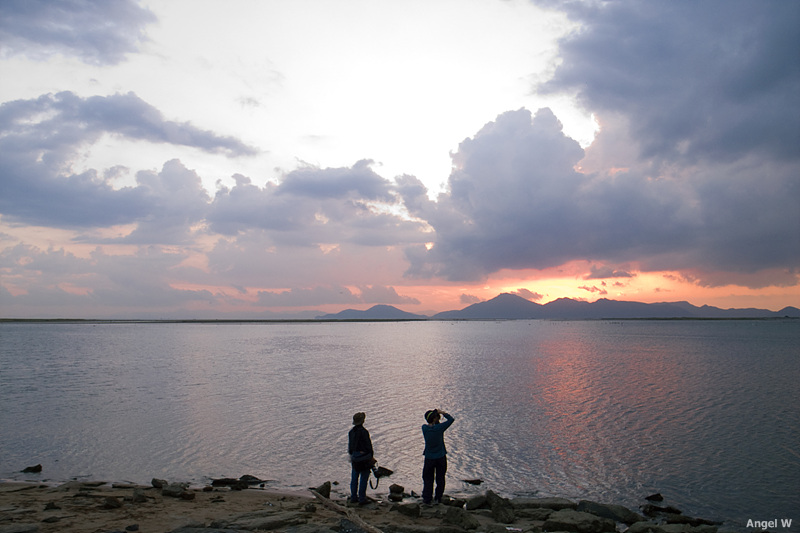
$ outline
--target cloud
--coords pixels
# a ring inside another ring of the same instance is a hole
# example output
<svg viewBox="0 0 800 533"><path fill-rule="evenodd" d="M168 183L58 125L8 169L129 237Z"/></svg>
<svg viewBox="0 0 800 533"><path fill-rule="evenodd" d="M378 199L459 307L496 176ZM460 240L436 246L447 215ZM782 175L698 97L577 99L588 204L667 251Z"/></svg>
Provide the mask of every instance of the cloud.
<svg viewBox="0 0 800 533"><path fill-rule="evenodd" d="M502 269L545 269L579 259L597 264L585 279L623 276L634 270L690 272L699 285L715 286L730 280L755 288L770 284L796 284L800 278L800 150L800 110L796 95L800 90L800 37L795 28L800 5L780 2L670 3L654 5L625 1L556 3L543 1L543 5L567 11L582 27L560 41L560 62L551 80L536 86L538 92L576 94L586 110L595 113L603 129L584 153L573 140L564 136L556 118L546 109L532 116L525 109L502 114L459 145L447 189L435 203L426 199L424 186L412 177L398 182L407 209L435 229L434 247L409 247L409 277L442 277L456 281L479 281Z"/></svg>
<svg viewBox="0 0 800 533"><path fill-rule="evenodd" d="M628 1L593 3L576 2L563 6L583 27L560 42L561 62L552 78L537 89L552 92L575 92L586 108L600 115L620 114L630 119L631 137L639 142L643 156L670 161L731 161L754 151L769 157L796 161L800 156L797 148L800 131L800 110L796 96L800 90L800 35L796 28L800 15L798 2L734 0L701 2L674 2L647 4Z"/></svg>
<svg viewBox="0 0 800 533"><path fill-rule="evenodd" d="M599 288L595 286L579 286L578 289L584 290L592 293L596 293L599 295L605 295L607 294L607 290L602 288Z"/></svg>
<svg viewBox="0 0 800 533"><path fill-rule="evenodd" d="M474 295L465 294L461 294L459 299L461 304L470 305L481 302L483 300L479 297Z"/></svg>
<svg viewBox="0 0 800 533"><path fill-rule="evenodd" d="M394 184L370 170L368 161L360 161L351 167L329 168L305 167L288 173L279 185L269 182L262 187L253 184L249 178L238 175L235 187L219 189L208 216L211 231L232 236L256 229L269 231L275 243L298 246L353 244L368 246L390 246L427 242L426 224L405 218L392 209L398 201Z"/></svg>
<svg viewBox="0 0 800 533"><path fill-rule="evenodd" d="M544 298L544 296L538 293L535 293L525 288L521 288L516 291L514 291L511 293L531 301L536 302Z"/></svg>
<svg viewBox="0 0 800 533"><path fill-rule="evenodd" d="M693 269L700 278L722 272L738 272L753 275L747 286L758 286L758 273L778 268L789 278L797 279L800 256L800 216L796 208L800 195L797 164L784 161L762 167L760 157L729 162L671 168L669 173L653 175L653 166L642 162L629 169L584 174L575 170L584 153L575 141L563 135L560 124L548 109L539 110L534 117L525 109L502 114L460 145L453 158L455 168L450 177L448 190L435 203L425 200L424 189L415 179L406 177L398 183L409 213L427 221L435 229L434 247L412 246L407 249L408 277L442 277L456 281L478 281L502 269L544 269L580 259L605 264L631 264L644 271ZM604 267L605 271L595 269L588 277L626 274Z"/></svg>
<svg viewBox="0 0 800 533"><path fill-rule="evenodd" d="M172 180L172 190L162 189L143 173L138 176L140 187L114 188L111 182L114 173L102 176L94 169L73 174L72 167L82 150L96 142L105 134L114 134L128 139L189 146L208 152L221 152L231 155L251 155L256 151L231 137L221 137L188 124L166 121L160 112L133 94L82 98L69 91L28 100L17 100L0 105L0 171L3 177L0 198L0 212L9 221L38 225L66 227L103 227L134 222L153 216L153 209L165 210L166 194L175 194L175 178L161 177Z"/></svg>
<svg viewBox="0 0 800 533"><path fill-rule="evenodd" d="M130 255L107 254L99 248L87 257L80 257L61 248L42 249L24 243L0 250L0 267L12 282L16 295L4 299L5 304L16 311L29 310L24 316L76 316L80 309L89 309L102 315L106 309L160 307L165 309L179 307L187 303L201 301L206 302L215 299L209 291L176 289L171 286L172 272L186 257L186 252L167 251L157 247L141 247Z"/></svg>
<svg viewBox="0 0 800 533"><path fill-rule="evenodd" d="M112 65L122 62L128 53L136 52L146 39L144 27L156 20L154 14L133 0L112 0L97 2L77 2L73 0L4 0L0 5L0 50L5 54L24 54L34 59L45 58L57 53L76 56L86 63L97 65Z"/></svg>
<svg viewBox="0 0 800 533"><path fill-rule="evenodd" d="M420 304L417 299L399 295L394 287L380 286L367 286L359 287L360 293L355 293L348 288L340 285L325 286L320 285L309 288L296 288L280 291L258 291L258 305L270 307L292 307L315 306L337 304L341 305L358 304Z"/></svg>
<svg viewBox="0 0 800 533"><path fill-rule="evenodd" d="M417 305L421 303L418 299L399 295L394 287L382 286L364 286L358 288L361 292L361 298L364 303L385 304L408 304Z"/></svg>
<svg viewBox="0 0 800 533"><path fill-rule="evenodd" d="M281 291L259 291L257 305L271 307L295 307L337 304L343 305L361 303L359 296L351 292L346 286L317 286L312 288L298 288Z"/></svg>
<svg viewBox="0 0 800 533"><path fill-rule="evenodd" d="M624 278L630 278L635 277L635 274L626 270L619 270L607 265L596 265L592 264L590 268L590 274L584 277L585 280L594 279Z"/></svg>

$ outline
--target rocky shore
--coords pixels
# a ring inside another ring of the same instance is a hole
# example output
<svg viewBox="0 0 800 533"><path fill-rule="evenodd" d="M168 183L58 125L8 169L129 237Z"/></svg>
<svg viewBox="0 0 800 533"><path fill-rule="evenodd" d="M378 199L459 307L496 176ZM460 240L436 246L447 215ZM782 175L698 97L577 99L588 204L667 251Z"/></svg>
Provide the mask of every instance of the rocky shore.
<svg viewBox="0 0 800 533"><path fill-rule="evenodd" d="M266 531L297 533L529 533L548 532L600 533L721 533L725 530L719 524L685 515L653 495L636 510L599 502L558 498L505 498L491 491L463 498L446 496L440 505L424 506L416 495L395 484L388 487L388 493L377 493L368 505L348 504L346 489L327 482L313 489L293 492L272 490L251 475L236 479L217 480L206 488L154 479L149 486L115 483L74 481L55 486L36 483L9 482L0 484L0 533L47 533L51 532L120 533L224 533Z"/></svg>

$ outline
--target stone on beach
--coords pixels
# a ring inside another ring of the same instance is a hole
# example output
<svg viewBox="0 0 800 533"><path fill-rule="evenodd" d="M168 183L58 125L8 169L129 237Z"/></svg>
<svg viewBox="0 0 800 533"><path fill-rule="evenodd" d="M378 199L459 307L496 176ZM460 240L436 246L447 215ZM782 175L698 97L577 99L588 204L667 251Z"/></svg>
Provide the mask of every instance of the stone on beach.
<svg viewBox="0 0 800 533"><path fill-rule="evenodd" d="M284 533L347 533L342 523L349 522L358 531L366 533L530 533L538 531L558 531L576 533L610 533L625 530L625 523L630 524L625 533L716 533L718 528L709 521L664 512L653 518L646 518L623 506L584 500L577 502L563 498L516 498L509 500L491 490L465 498L444 497L441 505L421 506L418 500L403 504L389 504L388 496L406 490L397 484L375 495L376 500L368 506L354 508L345 506L350 494L340 488L331 500L321 496L323 505L315 505L311 492L280 493L269 490L228 491L225 486L208 493L177 483L164 482L159 490L132 484L99 485L91 483L71 482L65 491L32 483L29 489L0 490L10 504L0 506L0 533L75 531L81 533L94 533L98 531L136 531L130 528L134 522L141 531L163 531L173 533L226 533L252 531L280 531ZM191 495L195 500L185 501L183 495ZM329 489L331 485L324 483L320 488Z"/></svg>
<svg viewBox="0 0 800 533"><path fill-rule="evenodd" d="M545 522L543 528L548 531L564 531L580 533L599 533L612 532L616 531L616 525L614 521L610 519L600 517L592 514L571 509L562 509L551 514Z"/></svg>
<svg viewBox="0 0 800 533"><path fill-rule="evenodd" d="M644 517L621 505L603 504L586 500L582 500L578 502L577 511L586 512L605 518L630 525L637 522L643 521Z"/></svg>
<svg viewBox="0 0 800 533"><path fill-rule="evenodd" d="M515 520L514 508L510 500L502 497L490 490L489 489L486 493L487 502L491 510L493 518L498 522L503 523L513 523Z"/></svg>

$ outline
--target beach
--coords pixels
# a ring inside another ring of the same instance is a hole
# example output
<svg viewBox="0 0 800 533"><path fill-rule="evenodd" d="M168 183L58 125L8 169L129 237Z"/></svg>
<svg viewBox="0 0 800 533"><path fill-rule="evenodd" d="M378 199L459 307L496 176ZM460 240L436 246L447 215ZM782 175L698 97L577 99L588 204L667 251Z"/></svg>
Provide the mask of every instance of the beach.
<svg viewBox="0 0 800 533"><path fill-rule="evenodd" d="M392 485L370 495L372 500L366 505L349 505L346 487L328 482L309 490L292 491L273 489L253 481L247 488L224 486L187 487L181 484L153 480L150 486L119 483L73 481L57 485L31 482L0 482L0 533L99 532L142 532L199 533L261 531L278 531L292 533L459 533L467 532L512 533L551 531L571 531L579 533L626 531L630 533L716 533L725 529L709 521L685 516L662 501L647 502L637 510L590 501L575 501L564 498L505 498L489 491L463 499L446 495L440 505L425 506L414 494L407 494L402 487Z"/></svg>

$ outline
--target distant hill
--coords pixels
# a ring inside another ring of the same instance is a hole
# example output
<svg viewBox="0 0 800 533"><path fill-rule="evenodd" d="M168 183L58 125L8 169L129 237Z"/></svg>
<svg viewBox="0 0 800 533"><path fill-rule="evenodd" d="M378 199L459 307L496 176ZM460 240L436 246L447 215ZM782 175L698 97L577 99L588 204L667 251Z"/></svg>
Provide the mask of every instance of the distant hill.
<svg viewBox="0 0 800 533"><path fill-rule="evenodd" d="M448 319L472 320L487 319L618 319L654 318L770 318L787 317L800 318L800 309L793 307L787 307L777 312L760 309L724 309L708 306L697 307L685 302L645 304L647 303L600 299L594 302L587 302L565 298L558 299L543 305L532 302L513 294L505 293L487 301L471 305L459 311L448 311L436 314L430 318L439 320Z"/></svg>
<svg viewBox="0 0 800 533"><path fill-rule="evenodd" d="M352 309L347 309L335 314L327 314L315 317L321 320L424 320L428 318L427 316L410 313L401 310L393 306L387 305L376 305L364 311Z"/></svg>

